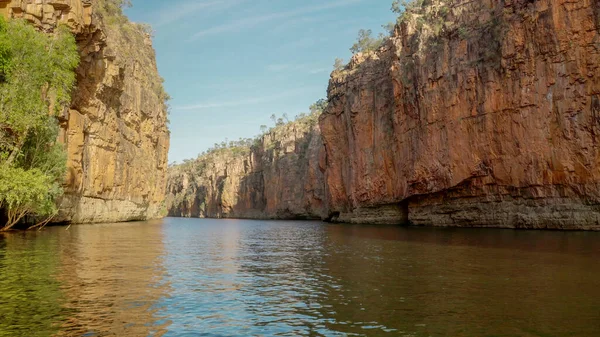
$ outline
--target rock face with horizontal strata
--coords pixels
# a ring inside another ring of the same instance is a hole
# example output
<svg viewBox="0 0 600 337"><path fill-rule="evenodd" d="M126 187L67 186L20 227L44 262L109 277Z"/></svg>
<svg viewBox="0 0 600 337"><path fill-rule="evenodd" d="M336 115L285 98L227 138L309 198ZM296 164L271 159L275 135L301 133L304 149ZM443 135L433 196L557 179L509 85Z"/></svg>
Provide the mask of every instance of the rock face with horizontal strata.
<svg viewBox="0 0 600 337"><path fill-rule="evenodd" d="M167 127L167 117L162 80L158 74L150 38L138 25L129 22L123 17L111 17L99 9L104 1L76 0L0 0L0 14L14 18L24 18L43 31L51 33L59 23L67 24L76 36L81 59L77 72L77 86L72 95L73 102L60 118L62 130L60 140L66 145L68 154L68 169L65 186L65 194L60 203L61 214L54 220L81 223L130 221L156 218L166 214L162 208L165 192L169 133Z"/></svg>
<svg viewBox="0 0 600 337"><path fill-rule="evenodd" d="M405 21L378 53L355 56L347 68L332 75L328 91L329 107L319 120L326 150L325 168L328 212L333 220L372 223L409 221L415 225L572 229L600 229L600 3L596 1L536 0L504 0L461 1L435 0L426 10Z"/></svg>
<svg viewBox="0 0 600 337"><path fill-rule="evenodd" d="M65 24L69 26L74 33L82 33L92 22L92 0L0 0L0 15L10 18L25 19L40 29L47 32L52 32L58 24Z"/></svg>

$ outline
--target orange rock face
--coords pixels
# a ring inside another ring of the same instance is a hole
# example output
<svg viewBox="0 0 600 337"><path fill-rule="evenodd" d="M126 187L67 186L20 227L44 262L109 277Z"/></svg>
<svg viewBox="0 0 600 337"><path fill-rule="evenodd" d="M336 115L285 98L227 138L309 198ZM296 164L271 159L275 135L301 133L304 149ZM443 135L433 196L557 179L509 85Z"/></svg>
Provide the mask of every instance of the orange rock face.
<svg viewBox="0 0 600 337"><path fill-rule="evenodd" d="M155 55L150 38L136 25L128 22L120 23L126 28L110 22L110 18L94 15L91 26L77 36L81 57L80 65L77 71L77 87L74 93L70 111L62 117L64 139L68 152L68 168L65 195L61 203L62 217L76 223L111 222L152 219L164 216L163 202L165 195L169 133L167 127L167 114L161 80L156 66Z"/></svg>
<svg viewBox="0 0 600 337"><path fill-rule="evenodd" d="M330 104L319 120L326 151L325 168L328 213L332 220L349 222L392 223L409 221L417 225L454 226L477 226L572 229L600 229L600 2L591 0L506 0L458 1L436 0L423 16L429 18L424 22L417 17L407 19L377 53L356 55L345 70L333 73L328 91Z"/></svg>
<svg viewBox="0 0 600 337"><path fill-rule="evenodd" d="M80 55L80 63L77 71L77 85L72 94L72 104L59 118L61 125L60 141L64 143L68 154L64 196L60 202L60 214L54 220L78 223L112 222L150 219L164 216L163 204L165 193L169 133L167 127L167 112L162 84L155 62L155 54L149 37L140 27L123 17L107 17L114 14L100 14L104 0L0 0L0 15L11 18L23 18L42 31L51 33L59 23L68 25L76 37Z"/></svg>
<svg viewBox="0 0 600 337"><path fill-rule="evenodd" d="M74 33L81 33L91 24L92 18L92 0L0 0L0 15L10 18L24 19L44 31L51 32L59 24L65 24L69 26Z"/></svg>

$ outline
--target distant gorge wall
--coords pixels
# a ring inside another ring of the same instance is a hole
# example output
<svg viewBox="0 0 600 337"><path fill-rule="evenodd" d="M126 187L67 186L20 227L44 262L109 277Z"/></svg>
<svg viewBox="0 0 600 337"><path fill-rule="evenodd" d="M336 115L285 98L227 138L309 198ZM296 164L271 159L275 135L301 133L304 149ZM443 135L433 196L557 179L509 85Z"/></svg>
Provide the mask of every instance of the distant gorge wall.
<svg viewBox="0 0 600 337"><path fill-rule="evenodd" d="M228 148L215 151L191 163L170 168L168 177L167 204L170 216L191 217L268 219L321 219L324 215L324 195L323 174L319 167L319 160L322 153L322 142L318 126L299 123L290 123L265 135L250 148Z"/></svg>
<svg viewBox="0 0 600 337"><path fill-rule="evenodd" d="M264 150L264 143L245 157L195 169L183 174L174 167L169 178L170 214L176 216L295 218L308 215L338 222L382 224L410 223L415 225L600 230L600 2L592 0L491 0L471 1L431 0L427 6L401 22L390 39L376 52L355 55L345 69L332 72L328 93L329 105L320 118L318 133L311 134L309 152L290 150L281 165Z"/></svg>
<svg viewBox="0 0 600 337"><path fill-rule="evenodd" d="M79 223L128 221L156 218L166 214L163 203L165 192L169 133L167 127L167 113L161 79L158 73L150 37L123 16L112 16L99 10L105 0L0 0L0 15L10 18L23 18L50 34L59 23L68 25L76 36L81 59L77 72L77 86L74 91L71 107L60 116L61 130L60 141L64 143L68 152L68 172L65 184L65 194L60 203L60 214L55 220Z"/></svg>

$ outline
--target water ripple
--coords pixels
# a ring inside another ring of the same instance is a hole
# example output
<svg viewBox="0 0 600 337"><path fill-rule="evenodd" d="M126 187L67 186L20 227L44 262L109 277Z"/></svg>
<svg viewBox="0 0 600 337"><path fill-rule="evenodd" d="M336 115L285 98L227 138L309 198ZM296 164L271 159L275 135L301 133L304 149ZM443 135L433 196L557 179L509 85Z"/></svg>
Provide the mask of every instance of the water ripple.
<svg viewBox="0 0 600 337"><path fill-rule="evenodd" d="M600 315L600 237L598 233L518 232L513 231L410 229L394 227L342 226L309 222L167 219L163 221L141 223L76 226L67 231L63 228L52 228L42 232L10 233L0 237L0 336L378 336L599 336L600 330L597 319Z"/></svg>

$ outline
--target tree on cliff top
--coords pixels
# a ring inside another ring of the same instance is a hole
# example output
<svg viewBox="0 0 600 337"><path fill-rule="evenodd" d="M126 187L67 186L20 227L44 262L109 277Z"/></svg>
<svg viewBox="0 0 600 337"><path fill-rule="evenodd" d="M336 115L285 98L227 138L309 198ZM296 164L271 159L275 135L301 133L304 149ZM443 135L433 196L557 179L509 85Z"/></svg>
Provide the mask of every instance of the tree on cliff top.
<svg viewBox="0 0 600 337"><path fill-rule="evenodd" d="M253 138L241 138L236 141L217 143L206 151L199 154L195 161L187 160L182 164L178 165L174 165L174 169L181 168L186 168L190 169L196 164L199 168L209 158L216 154L229 153L235 155L246 154L250 151L252 147L259 146L264 139L265 135L269 134L273 135L280 134L284 134L288 131L301 129L308 130L317 125L319 117L327 107L328 103L326 99L320 99L309 107L310 113L301 113L296 116L292 121L285 112L281 118L274 114L269 117L275 125L270 128L266 125L260 125L261 134ZM270 144L275 144L275 141Z"/></svg>
<svg viewBox="0 0 600 337"><path fill-rule="evenodd" d="M319 99L309 107L311 113L322 113L325 109L327 107L328 103L326 99Z"/></svg>
<svg viewBox="0 0 600 337"><path fill-rule="evenodd" d="M416 11L420 10L422 7L427 6L431 4L431 0L394 0L392 4L391 11L399 15L399 19L402 20L404 14L409 14Z"/></svg>
<svg viewBox="0 0 600 337"><path fill-rule="evenodd" d="M132 6L131 0L98 0L97 4L100 14L104 16L108 16L120 21L127 21L127 19L123 12L123 8L128 8Z"/></svg>
<svg viewBox="0 0 600 337"><path fill-rule="evenodd" d="M396 23L392 22L388 22L387 24L381 26L391 37L394 33L395 27L396 27Z"/></svg>
<svg viewBox="0 0 600 337"><path fill-rule="evenodd" d="M374 51L378 49L384 41L385 37L382 33L376 38L372 37L372 30L368 29L369 30L361 29L358 34L357 41L349 50L354 54L361 52L365 52Z"/></svg>
<svg viewBox="0 0 600 337"><path fill-rule="evenodd" d="M0 224L0 230L6 230L18 223L26 215L48 217L56 213L55 199L61 192L61 185L65 172L66 155L62 145L57 143L58 129L58 122L55 116L63 113L64 109L70 102L70 94L75 82L74 70L80 61L74 37L66 27L60 27L54 35L47 35L36 31L32 26L21 20L4 21L0 16L0 209L4 211L10 220L6 224Z"/></svg>
<svg viewBox="0 0 600 337"><path fill-rule="evenodd" d="M336 58L334 62L334 70L335 72L339 72L343 70L345 70L344 69L346 65L345 61L341 58Z"/></svg>

